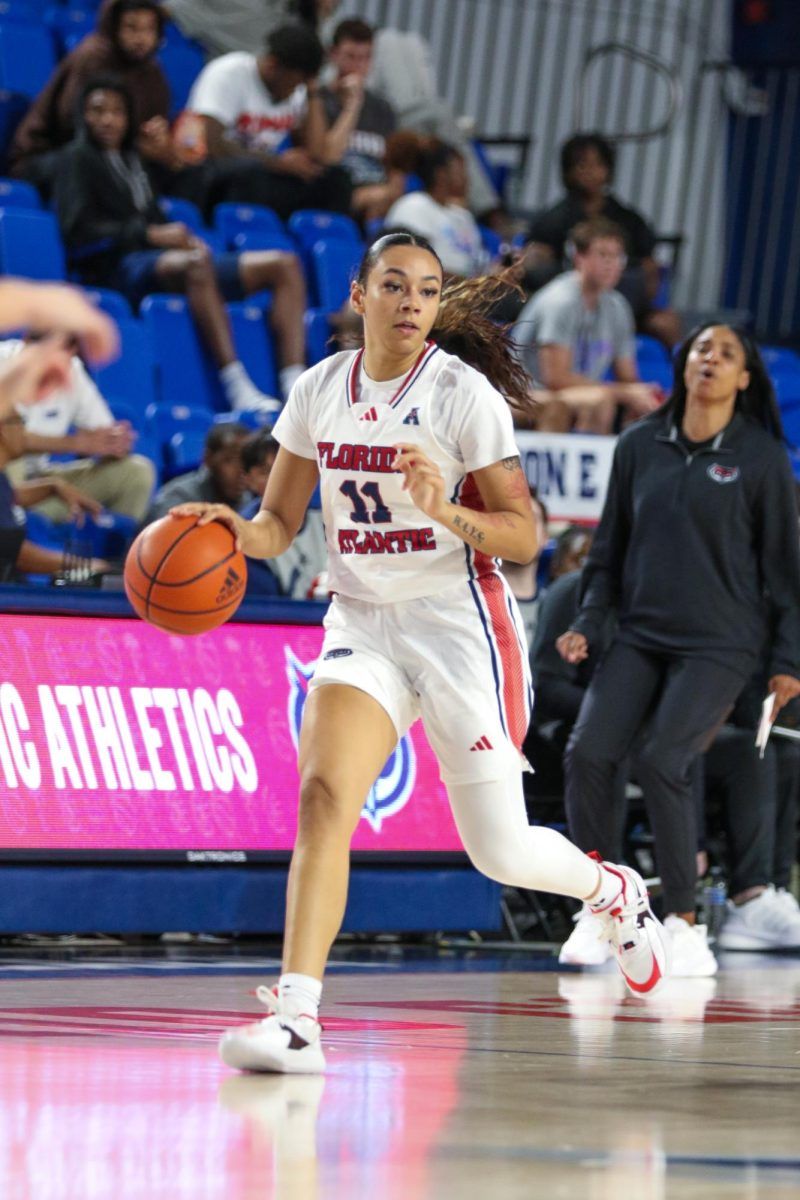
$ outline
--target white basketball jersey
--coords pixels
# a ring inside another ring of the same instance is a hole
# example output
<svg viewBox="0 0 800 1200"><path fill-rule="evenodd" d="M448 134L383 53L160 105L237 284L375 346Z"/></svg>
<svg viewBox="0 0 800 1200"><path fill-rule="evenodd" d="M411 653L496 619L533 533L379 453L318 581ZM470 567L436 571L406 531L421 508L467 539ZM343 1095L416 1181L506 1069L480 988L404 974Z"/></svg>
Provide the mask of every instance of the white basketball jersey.
<svg viewBox="0 0 800 1200"><path fill-rule="evenodd" d="M275 438L290 452L316 460L319 468L322 509L327 541L330 590L359 599L388 603L434 594L460 581L498 570L494 559L467 546L456 534L426 516L403 489L403 475L392 467L398 443L417 445L442 470L448 499L478 510L483 506L471 473L517 453L510 410L501 396L480 373L428 342L410 371L401 379L377 383L364 375L362 351L340 353L322 361L299 378L274 429Z"/></svg>

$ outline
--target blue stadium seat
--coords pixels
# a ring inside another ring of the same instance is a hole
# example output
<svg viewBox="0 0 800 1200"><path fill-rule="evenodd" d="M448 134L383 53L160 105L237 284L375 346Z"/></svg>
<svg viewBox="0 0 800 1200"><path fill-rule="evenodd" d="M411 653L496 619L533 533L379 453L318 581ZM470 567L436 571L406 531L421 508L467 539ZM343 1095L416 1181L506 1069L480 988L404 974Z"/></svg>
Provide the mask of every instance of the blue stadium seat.
<svg viewBox="0 0 800 1200"><path fill-rule="evenodd" d="M162 45L157 56L169 83L171 96L170 116L174 116L184 109L193 84L205 65L205 56L201 48L185 39L179 41L167 38Z"/></svg>
<svg viewBox="0 0 800 1200"><path fill-rule="evenodd" d="M19 123L27 110L29 104L28 97L2 90L0 94L0 159L5 160L6 153Z"/></svg>
<svg viewBox="0 0 800 1200"><path fill-rule="evenodd" d="M0 26L0 89L21 94L32 100L43 88L56 67L56 54L52 35L45 27L37 24L10 22Z"/></svg>
<svg viewBox="0 0 800 1200"><path fill-rule="evenodd" d="M269 395L278 397L278 378L274 348L270 331L267 325L263 308L251 302L229 303L227 309L230 317L234 341L242 363L257 386Z"/></svg>
<svg viewBox="0 0 800 1200"><path fill-rule="evenodd" d="M227 408L217 371L203 347L184 297L173 295L151 295L144 298L141 307L141 315L151 336L159 382L159 399L162 403L187 404L193 407L205 407L211 412Z"/></svg>
<svg viewBox="0 0 800 1200"><path fill-rule="evenodd" d="M671 393L674 382L674 374L671 362L662 360L661 362L651 360L639 365L639 373L642 381L659 385L667 394Z"/></svg>
<svg viewBox="0 0 800 1200"><path fill-rule="evenodd" d="M262 232L285 234L286 230L279 216L271 209L263 206L243 205L232 202L224 202L217 205L214 211L214 227L222 237L226 247L233 248L236 236L241 233Z"/></svg>
<svg viewBox="0 0 800 1200"><path fill-rule="evenodd" d="M662 342L649 335L641 334L636 336L636 357L640 372L644 369L644 364L656 363L661 364L671 362L669 352Z"/></svg>
<svg viewBox="0 0 800 1200"><path fill-rule="evenodd" d="M240 412L229 411L224 413L217 413L213 419L213 424L239 424L255 432L265 426L271 427L274 423L274 415L250 411Z"/></svg>
<svg viewBox="0 0 800 1200"><path fill-rule="evenodd" d="M136 432L136 440L133 452L151 459L156 465L159 476L163 467L163 449L154 436L148 424L143 410L128 403L112 399L107 402L115 420L128 422Z"/></svg>
<svg viewBox="0 0 800 1200"><path fill-rule="evenodd" d="M0 0L0 23L20 22L29 24L37 22L41 16L37 6L25 0Z"/></svg>
<svg viewBox="0 0 800 1200"><path fill-rule="evenodd" d="M110 405L119 401L130 406L136 411L144 414L148 405L156 400L153 350L148 331L142 321L134 318L117 318L120 333L121 349L120 356L113 362L98 368L92 368L92 374L98 387Z"/></svg>
<svg viewBox="0 0 800 1200"><path fill-rule="evenodd" d="M26 182L5 178L0 178L0 207L17 207L36 210L42 209L39 194L34 186Z"/></svg>
<svg viewBox="0 0 800 1200"><path fill-rule="evenodd" d="M169 221L182 222L190 229L199 235L207 232L200 210L194 203L186 199L166 197L162 197L159 202L161 209Z"/></svg>
<svg viewBox="0 0 800 1200"><path fill-rule="evenodd" d="M491 259L495 259L499 257L503 244L503 238L492 229L486 226L480 225L479 228L482 244L485 250L489 255Z"/></svg>
<svg viewBox="0 0 800 1200"><path fill-rule="evenodd" d="M362 233L354 220L346 215L313 209L301 209L291 215L287 223L290 232L300 245L310 250L319 239L328 240L334 238L343 239L362 245Z"/></svg>
<svg viewBox="0 0 800 1200"><path fill-rule="evenodd" d="M199 431L187 429L173 434L169 441L166 452L164 478L170 478L195 470L200 466L204 458L206 434Z"/></svg>
<svg viewBox="0 0 800 1200"><path fill-rule="evenodd" d="M226 248L223 240L219 233L205 225L201 212L191 201L180 198L161 197L160 204L162 210L169 221L183 222L191 231L207 243L215 254L223 252Z"/></svg>
<svg viewBox="0 0 800 1200"><path fill-rule="evenodd" d="M318 308L308 308L304 314L307 362L311 367L334 352L334 347L328 344L332 334L328 313Z"/></svg>
<svg viewBox="0 0 800 1200"><path fill-rule="evenodd" d="M800 370L784 371L771 370L770 375L776 393L776 397L783 413L788 408L800 408Z"/></svg>
<svg viewBox="0 0 800 1200"><path fill-rule="evenodd" d="M0 213L0 273L18 275L37 280L63 280L66 276L66 266L64 250L56 218L52 213L18 208L1 208Z"/></svg>
<svg viewBox="0 0 800 1200"><path fill-rule="evenodd" d="M95 11L76 6L64 7L57 4L51 4L43 13L44 23L54 36L59 47L65 50L68 40L81 39L93 32L96 26L97 16Z"/></svg>
<svg viewBox="0 0 800 1200"><path fill-rule="evenodd" d="M121 293L110 289L98 288L85 289L85 294L90 301L110 316L116 321L126 321L134 318L128 299Z"/></svg>
<svg viewBox="0 0 800 1200"><path fill-rule="evenodd" d="M184 404L175 404L153 403L147 407L145 414L145 423L154 441L162 447L166 446L175 433L191 430L199 431L205 436L214 419L213 414L206 408L199 408Z"/></svg>
<svg viewBox="0 0 800 1200"><path fill-rule="evenodd" d="M795 373L800 374L800 354L790 348L770 345L762 345L761 350L761 355L770 373Z"/></svg>
<svg viewBox="0 0 800 1200"><path fill-rule="evenodd" d="M312 261L313 279L319 304L322 309L329 312L338 311L348 296L351 280L355 277L363 252L363 244L341 239L332 239L317 241L312 248Z"/></svg>
<svg viewBox="0 0 800 1200"><path fill-rule="evenodd" d="M367 242L370 244L376 240L383 233L385 225L385 219L381 217L368 219L365 223L365 230L367 238Z"/></svg>
<svg viewBox="0 0 800 1200"><path fill-rule="evenodd" d="M249 230L234 234L233 243L231 249L240 253L251 251L274 250L297 254L297 246L288 234L284 232L265 230Z"/></svg>

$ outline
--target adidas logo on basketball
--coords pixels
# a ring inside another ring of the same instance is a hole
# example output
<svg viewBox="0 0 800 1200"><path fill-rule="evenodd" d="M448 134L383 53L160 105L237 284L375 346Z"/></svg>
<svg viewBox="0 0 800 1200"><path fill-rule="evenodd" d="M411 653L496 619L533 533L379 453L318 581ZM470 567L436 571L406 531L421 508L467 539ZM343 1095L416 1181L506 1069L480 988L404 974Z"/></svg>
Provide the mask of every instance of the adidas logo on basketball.
<svg viewBox="0 0 800 1200"><path fill-rule="evenodd" d="M493 750L493 747L487 736L483 735L475 744L470 747L470 752L489 750Z"/></svg>
<svg viewBox="0 0 800 1200"><path fill-rule="evenodd" d="M216 604L219 605L234 598L241 590L244 585L242 578L231 566L227 572L221 588L216 598Z"/></svg>

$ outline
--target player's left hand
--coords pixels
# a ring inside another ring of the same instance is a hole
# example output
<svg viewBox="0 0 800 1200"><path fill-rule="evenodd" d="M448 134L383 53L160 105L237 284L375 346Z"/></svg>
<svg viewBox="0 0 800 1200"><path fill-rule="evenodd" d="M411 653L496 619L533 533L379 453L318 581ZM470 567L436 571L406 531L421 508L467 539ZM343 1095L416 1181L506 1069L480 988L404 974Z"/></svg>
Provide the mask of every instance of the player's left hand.
<svg viewBox="0 0 800 1200"><path fill-rule="evenodd" d="M438 520L446 502L445 489L445 481L438 466L420 450L418 446L403 443L396 445L397 454L393 462L393 467L404 474L403 489L408 491L415 505L431 519Z"/></svg>
<svg viewBox="0 0 800 1200"><path fill-rule="evenodd" d="M772 718L774 721L781 708L785 706L789 701L800 695L800 680L792 676L784 674L774 675L769 681L767 690L774 695L772 713Z"/></svg>

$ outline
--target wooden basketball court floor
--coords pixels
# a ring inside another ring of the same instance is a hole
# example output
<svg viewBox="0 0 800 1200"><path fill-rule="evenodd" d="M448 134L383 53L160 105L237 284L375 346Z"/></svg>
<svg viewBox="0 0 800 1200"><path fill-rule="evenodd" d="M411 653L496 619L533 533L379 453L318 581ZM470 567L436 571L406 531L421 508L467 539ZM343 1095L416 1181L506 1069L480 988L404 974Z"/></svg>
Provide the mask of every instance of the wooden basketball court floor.
<svg viewBox="0 0 800 1200"><path fill-rule="evenodd" d="M615 974L560 974L552 952L367 952L334 965L325 987L328 1070L326 1077L237 1076L218 1063L214 1046L220 1029L259 1010L252 989L274 977L276 962L222 947L209 951L72 951L67 958L7 947L0 958L0 1193L4 1200L349 1200L557 1200L788 1199L800 1197L800 957L726 956L717 980L675 981L650 1002L627 997Z"/></svg>

